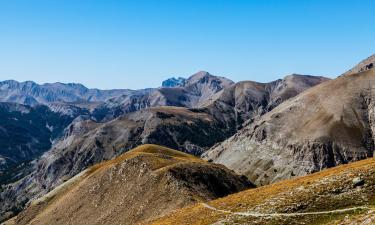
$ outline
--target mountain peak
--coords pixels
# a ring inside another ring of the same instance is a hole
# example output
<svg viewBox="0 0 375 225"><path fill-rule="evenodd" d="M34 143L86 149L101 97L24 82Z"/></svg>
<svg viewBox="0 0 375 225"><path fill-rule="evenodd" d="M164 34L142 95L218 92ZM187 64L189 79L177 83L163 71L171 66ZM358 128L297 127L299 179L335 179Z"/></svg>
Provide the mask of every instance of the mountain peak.
<svg viewBox="0 0 375 225"><path fill-rule="evenodd" d="M225 83L225 85L229 85L234 83L233 81L229 79L224 77L218 76L213 75L206 71L200 71L190 76L186 81L186 83L190 84L202 82L202 79L208 81L211 77L211 79L220 81L221 83Z"/></svg>
<svg viewBox="0 0 375 225"><path fill-rule="evenodd" d="M198 80L204 77L212 75L208 72L206 71L198 71L198 72L192 75L187 79L190 80Z"/></svg>

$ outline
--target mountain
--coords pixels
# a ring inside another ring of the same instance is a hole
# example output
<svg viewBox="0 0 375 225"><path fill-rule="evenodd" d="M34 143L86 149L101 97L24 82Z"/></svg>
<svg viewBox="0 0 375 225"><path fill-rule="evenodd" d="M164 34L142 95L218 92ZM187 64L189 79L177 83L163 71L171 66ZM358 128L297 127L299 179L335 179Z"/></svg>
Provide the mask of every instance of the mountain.
<svg viewBox="0 0 375 225"><path fill-rule="evenodd" d="M51 111L47 106L38 106L34 107L22 105L15 103L0 103L0 180L0 184L8 183L24 176L24 169L30 167L30 163L35 159L51 148L53 140L59 137L59 136L67 125L74 119L72 117Z"/></svg>
<svg viewBox="0 0 375 225"><path fill-rule="evenodd" d="M225 125L216 120L207 113L192 111L184 108L170 107L163 107L159 108L152 108L125 115L107 123L103 124L85 120L78 123L73 123L69 128L69 132L66 138L55 144L51 150L40 159L38 169L35 175L38 181L43 181L43 186L50 187L61 182L61 179L65 179L78 173L89 166L104 160L110 159L136 146L149 143L172 147L191 154L199 155L214 144L225 139L229 135L225 131Z"/></svg>
<svg viewBox="0 0 375 225"><path fill-rule="evenodd" d="M100 101L104 101L111 98L126 94L131 94L132 90L123 89L105 90L93 89L89 89L80 84L70 83L66 84L60 83L48 83L40 85L32 81L20 82L12 80L9 80L0 82L0 102L13 102L27 105L46 104L56 102L73 102L86 101L91 102Z"/></svg>
<svg viewBox="0 0 375 225"><path fill-rule="evenodd" d="M230 138L215 146L204 154L204 159L223 164L241 174L245 175L258 185L262 185L289 178L303 175L339 165L373 156L374 146L374 104L375 84L373 80L375 76L375 70L370 70L363 72L344 76L328 81L309 89L295 97L284 102L270 112L257 119Z"/></svg>
<svg viewBox="0 0 375 225"><path fill-rule="evenodd" d="M185 152L196 155L200 155L217 143L223 141L234 133L233 125L221 118L231 114L224 111L220 111L222 117L218 116L218 112L212 113L211 109L204 108L198 109L188 109L180 107L153 107L126 114L106 123L99 123L92 121L79 121L70 125L65 137L54 145L52 149L39 160L37 170L32 179L39 181L38 186L42 186L48 190L58 184L67 177L73 176L90 166L103 160L110 159L132 148L142 144L157 144L170 147ZM284 79L268 84L257 84L253 82L247 82L228 87L237 91L248 83L240 92L233 95L230 101L237 104L234 108L228 102L228 109L237 109L244 105L249 105L257 100L262 104L267 105L271 98L276 99L272 104L277 104L305 89L326 80L327 78L296 75L292 75ZM255 112L255 107L250 107L243 109L243 117L258 113L261 104ZM215 103L226 101L223 97L227 93L226 88ZM255 98L262 94L262 99ZM271 110L265 107L264 111Z"/></svg>
<svg viewBox="0 0 375 225"><path fill-rule="evenodd" d="M183 85L186 80L187 79L180 77L176 78L172 77L174 78L170 78L162 82L162 87L174 87L183 86Z"/></svg>
<svg viewBox="0 0 375 225"><path fill-rule="evenodd" d="M227 125L234 130L240 129L243 125L244 122L251 123L253 119L262 115L270 111L284 101L295 96L304 91L330 79L319 76L314 76L293 74L285 77L285 78L267 83L260 83L252 81L243 81L236 83L229 87L224 89L205 101L206 102L200 106L208 109L214 116L222 121L226 121Z"/></svg>
<svg viewBox="0 0 375 225"><path fill-rule="evenodd" d="M137 146L149 143L177 148L176 149L198 155L216 143L223 140L231 134L222 123L203 111L195 110L191 110L179 107L162 107L158 108L151 108L127 114L109 122L105 123L98 123L94 121L82 119L73 121L65 131L65 136L54 144L50 150L42 156L34 166L32 172L26 177L15 183L7 185L4 190L0 195L0 201L7 204L0 205L0 211L3 212L9 210L9 208L22 208L23 204L36 197L44 194L53 189L53 188L89 167L105 160L111 159Z"/></svg>
<svg viewBox="0 0 375 225"><path fill-rule="evenodd" d="M303 76L294 75L282 80L276 81L274 85L250 83L255 85L249 85L242 89L242 85L237 85L226 79L213 76L205 72L201 72L194 75L187 80L184 87L172 88L162 88L155 91L151 90L148 94L164 93L162 104L172 100L178 103L178 98L172 98L177 93L184 93L184 96L194 96L195 101L203 96L207 96L196 102L197 108L176 107L168 106L133 108L135 112L119 112L116 119L98 121L92 120L93 112L87 117L80 117L76 119L65 129L64 136L52 146L50 150L43 155L34 166L32 171L28 176L17 182L4 187L1 200L7 204L0 205L0 212L4 212L12 208L20 210L29 200L46 193L60 184L90 166L115 157L137 146L144 144L157 144L172 148L195 155L200 155L211 147L236 133L236 112L232 105L245 105L248 99L254 99L252 93L261 93L264 97L258 108L253 107L244 108L241 115L259 115L255 110L268 104L271 95L278 99L274 104L276 105L309 87L327 80L321 77ZM145 94L139 93L140 99L148 99ZM242 90L246 95L246 99L242 93L228 90ZM140 106L129 101L127 106ZM235 93L227 100L228 95L223 93ZM289 95L280 95L288 91ZM264 112L272 108L268 107ZM108 99L107 103L113 101Z"/></svg>
<svg viewBox="0 0 375 225"><path fill-rule="evenodd" d="M44 196L32 202L23 212L13 219L14 224L105 224L136 224L140 222L146 222L151 219L161 216L176 209L195 203L214 199L252 187L251 183L222 166L208 163L198 158L166 148L154 145L143 145L112 160L101 163L89 168Z"/></svg>
<svg viewBox="0 0 375 225"><path fill-rule="evenodd" d="M348 75L357 73L366 71L371 69L374 68L375 64L375 54L373 55L372 55L366 59L362 61L354 67L343 74L344 75Z"/></svg>
<svg viewBox="0 0 375 225"><path fill-rule="evenodd" d="M226 78L212 75L205 71L201 71L184 80L182 86L170 87L163 87L155 89L148 89L148 91L144 93L135 93L131 95L124 95L108 100L93 111L93 117L98 121L108 121L120 115L146 108L162 106L172 106L192 108L196 108L203 104L206 100L223 89L227 88L233 84L233 81Z"/></svg>
<svg viewBox="0 0 375 225"><path fill-rule="evenodd" d="M270 185L263 186L255 189L250 189L222 198L204 203L200 203L175 211L155 220L148 224L158 225L191 224L199 224L203 225L214 224L240 224L269 225L273 224L284 225L317 224L350 224L354 225L361 224L374 224L375 218L375 214L373 209L375 206L375 175L374 171L375 165L375 159L371 158L363 161L343 165L310 175L280 182Z"/></svg>

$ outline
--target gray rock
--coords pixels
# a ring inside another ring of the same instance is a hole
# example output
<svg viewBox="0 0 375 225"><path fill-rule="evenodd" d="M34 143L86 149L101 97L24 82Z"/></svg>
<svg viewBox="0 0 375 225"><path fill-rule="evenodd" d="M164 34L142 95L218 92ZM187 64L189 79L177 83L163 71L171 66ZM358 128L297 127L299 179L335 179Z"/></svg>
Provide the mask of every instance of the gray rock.
<svg viewBox="0 0 375 225"><path fill-rule="evenodd" d="M373 157L375 124L375 92L373 80L375 76L375 70L370 70L358 74L354 74L340 77L334 80L328 81L314 87L293 98L285 101L268 113L255 119L233 136L222 143L213 147L202 156L206 159L211 160L215 163L220 163L246 176L258 185L263 185L289 178L293 175L300 176L334 166L367 158Z"/></svg>
<svg viewBox="0 0 375 225"><path fill-rule="evenodd" d="M360 177L355 177L354 179L353 177L352 184L353 182L353 187L357 187L362 186L365 184L365 180Z"/></svg>

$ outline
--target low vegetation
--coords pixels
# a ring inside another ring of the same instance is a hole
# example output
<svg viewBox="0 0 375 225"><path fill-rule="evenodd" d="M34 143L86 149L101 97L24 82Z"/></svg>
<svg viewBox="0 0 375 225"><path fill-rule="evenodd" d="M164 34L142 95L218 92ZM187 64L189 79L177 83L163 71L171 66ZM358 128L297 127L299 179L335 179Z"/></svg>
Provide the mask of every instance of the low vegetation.
<svg viewBox="0 0 375 225"><path fill-rule="evenodd" d="M148 223L149 220L168 213L174 210L196 203L214 199L252 187L251 183L245 178L237 175L223 166L212 164L190 155L167 148L155 145L143 145L112 160L100 163L82 172L42 197L33 201L22 213L5 224L29 225L36 224L91 224L125 224Z"/></svg>
<svg viewBox="0 0 375 225"><path fill-rule="evenodd" d="M198 204L179 210L159 219L154 221L154 225L161 224L228 224L317 224L338 223L348 218L357 218L370 217L372 210L375 206L375 159L369 159L329 169L310 175L280 182L262 187L245 191L212 201L207 203L211 208Z"/></svg>

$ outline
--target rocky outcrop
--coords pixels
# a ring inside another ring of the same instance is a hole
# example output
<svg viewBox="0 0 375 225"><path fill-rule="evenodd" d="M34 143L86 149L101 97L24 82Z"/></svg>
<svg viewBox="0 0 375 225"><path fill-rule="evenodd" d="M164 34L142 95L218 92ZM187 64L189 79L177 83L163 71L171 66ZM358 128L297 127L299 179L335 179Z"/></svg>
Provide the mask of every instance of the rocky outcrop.
<svg viewBox="0 0 375 225"><path fill-rule="evenodd" d="M348 75L357 73L362 72L375 68L375 54L362 61L354 67L343 74L344 75Z"/></svg>
<svg viewBox="0 0 375 225"><path fill-rule="evenodd" d="M366 158L373 156L374 142L374 89L373 79L375 75L374 69L369 71L340 77L334 80L325 82L304 92L296 97L286 101L270 112L261 117L224 142L214 147L204 154L204 158L214 162L223 164L239 173L246 175L259 186L295 176L302 175L338 165Z"/></svg>
<svg viewBox="0 0 375 225"><path fill-rule="evenodd" d="M198 202L210 200L249 188L254 186L246 178L238 176L223 166L211 164L189 155L169 149L154 145L145 145L122 155L112 160L97 165L86 170L41 198L34 201L19 215L13 220L17 225L28 224L53 224L57 222L63 224L134 224L141 222L146 222L153 218L159 217L173 210Z"/></svg>
<svg viewBox="0 0 375 225"><path fill-rule="evenodd" d="M170 78L162 82L162 87L179 87L183 86L185 81L186 81L186 79L181 77L176 78L172 77L174 78Z"/></svg>

